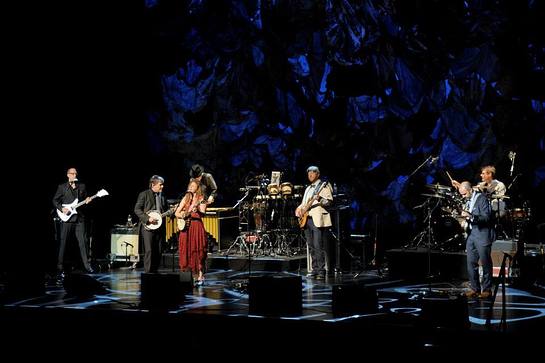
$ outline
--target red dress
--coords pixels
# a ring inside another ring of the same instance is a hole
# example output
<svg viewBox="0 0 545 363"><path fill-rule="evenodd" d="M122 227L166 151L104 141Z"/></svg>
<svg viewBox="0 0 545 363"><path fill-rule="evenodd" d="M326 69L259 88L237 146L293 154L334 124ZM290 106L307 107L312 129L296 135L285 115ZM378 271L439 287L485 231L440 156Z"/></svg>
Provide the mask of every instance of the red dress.
<svg viewBox="0 0 545 363"><path fill-rule="evenodd" d="M189 221L189 226L184 231L180 231L179 238L179 261L180 269L183 271L191 270L196 276L200 270L204 273L207 254L207 238L206 233L202 219L201 213L197 212L192 212ZM199 196L196 202L191 201L184 206L183 210L187 212L191 207L192 204L199 205L198 203L203 200L203 196Z"/></svg>

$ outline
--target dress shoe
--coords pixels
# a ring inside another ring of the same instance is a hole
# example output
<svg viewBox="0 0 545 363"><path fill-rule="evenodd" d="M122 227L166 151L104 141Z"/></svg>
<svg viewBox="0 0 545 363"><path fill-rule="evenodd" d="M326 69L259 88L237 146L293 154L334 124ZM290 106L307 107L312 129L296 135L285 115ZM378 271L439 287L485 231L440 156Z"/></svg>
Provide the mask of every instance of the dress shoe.
<svg viewBox="0 0 545 363"><path fill-rule="evenodd" d="M64 282L65 277L65 273L62 271L58 273L56 277L56 283L58 286L62 286Z"/></svg>
<svg viewBox="0 0 545 363"><path fill-rule="evenodd" d="M465 292L465 296L468 298L476 298L480 295L474 290L471 289Z"/></svg>
<svg viewBox="0 0 545 363"><path fill-rule="evenodd" d="M95 273L94 269L91 267L87 268L86 267L86 272L90 274L91 274Z"/></svg>
<svg viewBox="0 0 545 363"><path fill-rule="evenodd" d="M492 292L489 290L484 290L484 292L483 290L479 296L479 298L484 299L488 299L492 297Z"/></svg>

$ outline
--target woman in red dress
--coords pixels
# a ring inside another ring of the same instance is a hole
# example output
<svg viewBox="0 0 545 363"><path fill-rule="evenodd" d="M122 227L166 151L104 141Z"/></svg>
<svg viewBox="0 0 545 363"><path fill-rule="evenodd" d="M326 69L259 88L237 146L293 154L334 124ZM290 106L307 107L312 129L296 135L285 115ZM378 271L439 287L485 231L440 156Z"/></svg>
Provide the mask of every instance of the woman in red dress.
<svg viewBox="0 0 545 363"><path fill-rule="evenodd" d="M179 263L181 271L186 271L190 270L194 276L197 276L197 280L196 285L201 287L204 283L204 272L207 255L207 238L206 233L202 219L206 210L206 203L199 184L195 179L191 179L189 183L186 195L184 196L176 210L175 214L178 219L178 227L180 228L183 223L181 220L185 221L185 226L181 230L179 236Z"/></svg>

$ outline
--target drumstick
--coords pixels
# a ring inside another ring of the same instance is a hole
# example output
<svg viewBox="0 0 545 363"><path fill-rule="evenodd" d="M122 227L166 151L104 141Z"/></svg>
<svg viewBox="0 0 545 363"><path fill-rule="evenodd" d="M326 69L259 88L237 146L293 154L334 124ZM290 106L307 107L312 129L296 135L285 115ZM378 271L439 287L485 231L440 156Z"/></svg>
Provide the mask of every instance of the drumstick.
<svg viewBox="0 0 545 363"><path fill-rule="evenodd" d="M448 171L445 171L451 182L451 184L453 180L451 176Z"/></svg>

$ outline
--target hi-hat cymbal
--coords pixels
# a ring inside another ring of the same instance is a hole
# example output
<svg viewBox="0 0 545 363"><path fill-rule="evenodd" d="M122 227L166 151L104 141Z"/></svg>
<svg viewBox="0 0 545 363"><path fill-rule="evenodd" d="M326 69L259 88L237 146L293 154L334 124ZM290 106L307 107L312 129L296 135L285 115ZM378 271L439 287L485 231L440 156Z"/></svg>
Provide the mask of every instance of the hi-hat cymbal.
<svg viewBox="0 0 545 363"><path fill-rule="evenodd" d="M430 189L439 190L450 190L451 188L451 187L438 184L427 184L426 187Z"/></svg>
<svg viewBox="0 0 545 363"><path fill-rule="evenodd" d="M420 195L424 196L438 198L446 198L446 196L439 194L433 194L423 193Z"/></svg>

